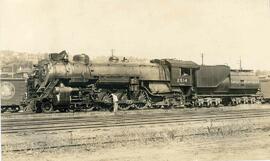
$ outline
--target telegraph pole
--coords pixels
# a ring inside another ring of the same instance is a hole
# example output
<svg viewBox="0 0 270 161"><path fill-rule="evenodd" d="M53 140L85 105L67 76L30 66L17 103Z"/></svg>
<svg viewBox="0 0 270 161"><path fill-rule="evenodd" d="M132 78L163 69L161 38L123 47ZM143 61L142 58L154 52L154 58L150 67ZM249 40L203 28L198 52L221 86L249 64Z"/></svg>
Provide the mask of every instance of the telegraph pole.
<svg viewBox="0 0 270 161"><path fill-rule="evenodd" d="M204 55L205 54L201 53L202 65L204 65Z"/></svg>
<svg viewBox="0 0 270 161"><path fill-rule="evenodd" d="M240 56L240 70L242 70L242 61Z"/></svg>
<svg viewBox="0 0 270 161"><path fill-rule="evenodd" d="M114 50L115 49L111 49L111 52L113 58Z"/></svg>

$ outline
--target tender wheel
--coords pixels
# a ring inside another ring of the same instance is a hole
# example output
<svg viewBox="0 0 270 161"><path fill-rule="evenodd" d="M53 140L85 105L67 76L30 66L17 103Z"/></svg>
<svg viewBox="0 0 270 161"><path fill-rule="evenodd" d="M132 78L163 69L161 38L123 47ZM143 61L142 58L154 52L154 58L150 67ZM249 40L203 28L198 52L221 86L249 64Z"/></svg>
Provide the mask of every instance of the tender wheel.
<svg viewBox="0 0 270 161"><path fill-rule="evenodd" d="M224 101L223 100L222 105L227 106L231 105L230 104L230 102L228 101Z"/></svg>
<svg viewBox="0 0 270 161"><path fill-rule="evenodd" d="M42 112L46 113L51 112L53 111L53 107L51 103L49 102L43 102L41 106L41 108Z"/></svg>
<svg viewBox="0 0 270 161"><path fill-rule="evenodd" d="M220 104L219 103L215 103L214 106L214 107L218 108L216 107L219 107Z"/></svg>
<svg viewBox="0 0 270 161"><path fill-rule="evenodd" d="M191 108L195 107L195 103L193 102L189 102L191 103L187 103L185 106L189 108Z"/></svg>

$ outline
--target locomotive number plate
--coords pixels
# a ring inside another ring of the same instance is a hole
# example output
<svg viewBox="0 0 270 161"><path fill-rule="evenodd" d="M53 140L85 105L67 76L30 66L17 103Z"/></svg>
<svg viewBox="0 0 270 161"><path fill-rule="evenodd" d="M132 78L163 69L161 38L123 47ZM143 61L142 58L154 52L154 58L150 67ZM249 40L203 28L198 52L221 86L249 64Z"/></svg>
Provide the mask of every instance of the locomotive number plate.
<svg viewBox="0 0 270 161"><path fill-rule="evenodd" d="M177 81L179 83L188 83L188 78L178 78Z"/></svg>

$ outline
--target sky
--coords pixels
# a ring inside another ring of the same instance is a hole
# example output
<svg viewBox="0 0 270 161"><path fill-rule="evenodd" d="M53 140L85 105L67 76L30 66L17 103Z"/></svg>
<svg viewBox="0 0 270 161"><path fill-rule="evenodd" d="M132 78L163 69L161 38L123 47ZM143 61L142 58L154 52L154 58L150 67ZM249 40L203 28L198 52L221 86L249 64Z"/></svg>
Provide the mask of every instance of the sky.
<svg viewBox="0 0 270 161"><path fill-rule="evenodd" d="M204 53L204 63L212 65L215 64L225 64L229 65L233 68L239 68L240 57L241 59L243 68L253 69L270 70L270 0L152 0L0 0L0 50L10 50L28 52L38 52L42 53L57 52L64 50L74 54L85 53L92 57L111 55L111 49L114 49L114 55L129 56L133 56L152 59L157 58L174 58L184 60L191 60L201 64L201 53Z"/></svg>

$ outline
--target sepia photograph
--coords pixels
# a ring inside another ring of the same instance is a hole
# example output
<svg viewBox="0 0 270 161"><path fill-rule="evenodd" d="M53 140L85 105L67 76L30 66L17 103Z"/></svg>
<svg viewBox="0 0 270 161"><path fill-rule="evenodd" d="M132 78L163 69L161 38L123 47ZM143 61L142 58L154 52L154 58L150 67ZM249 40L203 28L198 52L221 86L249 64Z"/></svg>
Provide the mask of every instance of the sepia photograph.
<svg viewBox="0 0 270 161"><path fill-rule="evenodd" d="M270 0L62 0L0 0L0 47L1 161L8 161L263 161L270 160Z"/></svg>

